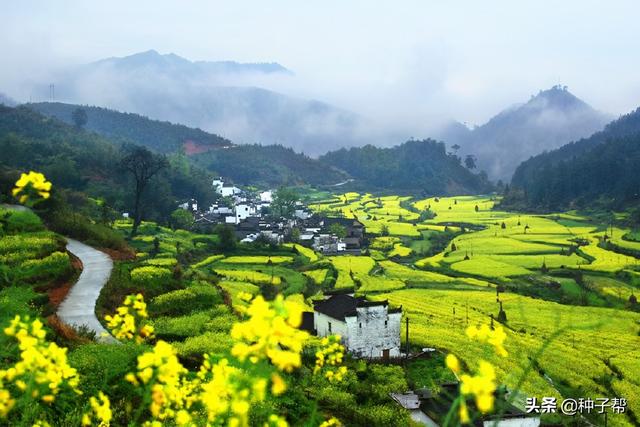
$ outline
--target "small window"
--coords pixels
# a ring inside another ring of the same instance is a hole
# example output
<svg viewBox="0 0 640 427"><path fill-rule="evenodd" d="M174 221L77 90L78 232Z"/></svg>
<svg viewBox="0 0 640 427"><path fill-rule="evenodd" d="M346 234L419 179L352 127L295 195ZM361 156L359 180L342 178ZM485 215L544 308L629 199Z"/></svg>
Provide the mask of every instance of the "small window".
<svg viewBox="0 0 640 427"><path fill-rule="evenodd" d="M359 323L359 327L361 330L362 326L362 323Z"/></svg>
<svg viewBox="0 0 640 427"><path fill-rule="evenodd" d="M386 319L385 321L385 327L389 326L388 325L388 321Z"/></svg>
<svg viewBox="0 0 640 427"><path fill-rule="evenodd" d="M331 322L328 322L328 330L330 334L332 331L332 326Z"/></svg>

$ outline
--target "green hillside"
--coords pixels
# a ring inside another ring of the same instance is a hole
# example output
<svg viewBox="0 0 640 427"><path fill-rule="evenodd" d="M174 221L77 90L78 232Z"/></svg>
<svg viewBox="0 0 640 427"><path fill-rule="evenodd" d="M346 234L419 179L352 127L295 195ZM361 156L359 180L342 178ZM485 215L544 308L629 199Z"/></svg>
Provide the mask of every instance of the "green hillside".
<svg viewBox="0 0 640 427"><path fill-rule="evenodd" d="M120 165L122 156L120 145L101 136L68 125L56 119L48 118L25 107L10 108L0 105L0 151L4 154L0 157L1 183L3 195L8 193L19 172L30 170L42 171L59 188L84 193L94 198L104 199L108 205L116 210L125 211L131 207L132 183ZM211 202L213 195L210 186L210 177L206 172L183 161L177 155L169 158L169 164L152 182L155 191L148 201L147 217L163 220L176 208L176 200L194 197L203 203Z"/></svg>
<svg viewBox="0 0 640 427"><path fill-rule="evenodd" d="M637 188L640 184L640 177L637 166L640 159L640 108L607 125L605 129L588 138L568 144L558 149L535 156L520 165L513 176L511 187L503 203L505 207L517 207L531 209L558 209L572 206L583 207L592 205L596 200L609 207L620 208L637 204L639 197Z"/></svg>
<svg viewBox="0 0 640 427"><path fill-rule="evenodd" d="M72 104L43 102L26 104L25 106L47 116L54 118L74 126L73 113L78 107L86 112L87 120L84 128L114 139L124 139L147 147L163 153L172 153L182 150L185 143L189 141L198 145L208 148L227 146L231 145L230 141L220 136L197 129L190 128L186 126L163 121L153 120L141 115L130 113L124 113L104 108L92 106L80 106Z"/></svg>
<svg viewBox="0 0 640 427"><path fill-rule="evenodd" d="M362 147L346 149L342 149L328 153L319 159L324 162L343 169L355 178L365 183L371 188L420 191L429 194L460 194L489 191L490 186L483 174L476 175L461 165L460 159L456 156L447 154L443 143L428 139L420 141L412 140L390 148L380 148L369 145Z"/></svg>

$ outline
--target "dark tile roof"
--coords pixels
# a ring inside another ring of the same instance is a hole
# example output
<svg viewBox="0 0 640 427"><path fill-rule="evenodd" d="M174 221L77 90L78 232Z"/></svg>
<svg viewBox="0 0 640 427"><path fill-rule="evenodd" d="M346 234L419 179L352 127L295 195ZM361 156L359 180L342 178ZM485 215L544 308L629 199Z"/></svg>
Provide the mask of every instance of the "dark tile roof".
<svg viewBox="0 0 640 427"><path fill-rule="evenodd" d="M368 301L363 297L355 297L348 295L333 295L327 299L322 301L314 302L314 310L321 313L338 320L344 321L345 317L356 316L356 308L361 307L367 307L384 305L385 306L389 305L387 301Z"/></svg>
<svg viewBox="0 0 640 427"><path fill-rule="evenodd" d="M459 395L458 384L454 383L446 383L441 385L440 392L434 395L417 392L421 398L420 410L437 423L441 423L446 417L454 401ZM473 420L472 425L482 427L486 422L490 422L494 420L504 420L516 418L533 417L540 416L537 414L527 414L518 408L512 405L506 400L502 390L499 389L494 392L495 400L493 412L486 414L480 414L473 399L467 399L467 404Z"/></svg>

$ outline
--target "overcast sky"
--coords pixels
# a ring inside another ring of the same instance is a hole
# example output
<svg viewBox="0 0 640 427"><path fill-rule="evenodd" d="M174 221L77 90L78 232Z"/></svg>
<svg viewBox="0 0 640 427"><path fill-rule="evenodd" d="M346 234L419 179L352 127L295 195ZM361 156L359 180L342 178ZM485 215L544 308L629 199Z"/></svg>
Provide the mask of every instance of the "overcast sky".
<svg viewBox="0 0 640 427"><path fill-rule="evenodd" d="M370 116L401 120L419 120L424 117L452 117L470 124L480 124L509 104L527 100L531 94L558 83L569 85L569 90L598 109L616 115L630 111L640 105L640 3L636 0L586 1L506 0L502 1L480 0L352 1L345 0L291 1L140 1L38 1L22 0L3 3L0 15L0 92L14 94L19 80L33 79L53 68L154 49L162 53L172 52L192 60L235 60L245 62L279 62L296 73L295 82L288 90L294 95L317 98Z"/></svg>

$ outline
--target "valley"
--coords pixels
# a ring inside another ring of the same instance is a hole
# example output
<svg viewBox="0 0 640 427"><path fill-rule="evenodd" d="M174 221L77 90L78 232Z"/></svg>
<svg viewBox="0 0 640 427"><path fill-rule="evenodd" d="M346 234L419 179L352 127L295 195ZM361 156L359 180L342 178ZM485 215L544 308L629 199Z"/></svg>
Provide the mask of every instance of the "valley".
<svg viewBox="0 0 640 427"><path fill-rule="evenodd" d="M114 311L128 294L140 292L149 303L149 321L157 339L171 343L183 364L197 366L204 354L225 353L235 345L228 333L251 298L261 294L270 299L277 294L309 311L321 294L344 290L378 301L388 300L394 307L402 307L404 318L409 318L409 344L412 352L434 347L439 354L455 354L465 366L473 366L483 359L495 365L498 382L510 388L512 403L524 408L526 397L585 398L592 396L626 396L628 405L627 414L609 415L610 425L632 425L638 422L640 391L638 380L640 309L634 296L640 291L637 258L607 250L608 241L633 249L637 246L629 229L622 226L611 228L577 211L536 215L499 210L499 196L415 197L352 192L330 195L306 189L310 209L321 215L356 219L365 225L368 244L360 254L326 255L295 243L276 245L272 243L224 244L218 231L204 235L143 221L136 236L128 242L134 253L116 262L111 279L102 291L96 308L99 318ZM14 314L46 312L51 305L30 290L71 272L70 259L56 245L60 238L45 230L34 214L4 211L6 233L0 240L4 262L11 268L11 286L1 289L5 320ZM365 413L375 406L379 417L404 417L400 409L383 398L370 397L355 412L346 396L360 393L346 385L329 385L346 400L329 399L314 379L306 396L315 398L323 409L347 422L378 424ZM428 387L435 391L441 381L452 378L436 370L414 377L417 360L398 367L372 364L364 369L354 360L347 362L348 369L387 370L406 379L389 387ZM500 357L469 341L465 331L470 325L503 324L508 357ZM113 378L112 353L97 354L99 344L72 345L70 360L86 376L86 358L105 365L91 376ZM116 220L112 233L128 236L132 229L130 220ZM542 416L544 423L563 421L557 413ZM82 335L69 329L65 339L76 342ZM592 414L586 419L599 425L602 415ZM24 306L28 300L41 302ZM302 380L290 377L292 384ZM94 386L83 381L83 388Z"/></svg>

